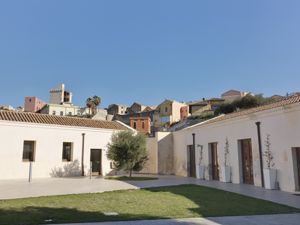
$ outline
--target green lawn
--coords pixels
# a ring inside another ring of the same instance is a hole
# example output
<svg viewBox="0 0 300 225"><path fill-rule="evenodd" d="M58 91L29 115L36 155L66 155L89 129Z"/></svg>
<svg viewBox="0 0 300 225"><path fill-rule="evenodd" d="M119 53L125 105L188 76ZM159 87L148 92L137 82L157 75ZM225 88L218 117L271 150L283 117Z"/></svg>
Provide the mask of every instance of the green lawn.
<svg viewBox="0 0 300 225"><path fill-rule="evenodd" d="M155 177L150 177L134 176L130 177L126 176L109 176L105 177L105 179L112 180L127 181L143 181L152 180L156 180L159 178Z"/></svg>
<svg viewBox="0 0 300 225"><path fill-rule="evenodd" d="M0 225L7 225L44 224L46 220L52 219L51 223L84 222L92 222L114 220L129 220L148 219L171 218L206 217L243 215L266 214L300 212L299 210L265 201L247 197L219 190L193 185L183 185L179 186L166 187L137 190L119 191L94 194L85 194L45 197L20 199L16 200L6 200L0 201ZM105 216L102 212L118 212L119 216Z"/></svg>

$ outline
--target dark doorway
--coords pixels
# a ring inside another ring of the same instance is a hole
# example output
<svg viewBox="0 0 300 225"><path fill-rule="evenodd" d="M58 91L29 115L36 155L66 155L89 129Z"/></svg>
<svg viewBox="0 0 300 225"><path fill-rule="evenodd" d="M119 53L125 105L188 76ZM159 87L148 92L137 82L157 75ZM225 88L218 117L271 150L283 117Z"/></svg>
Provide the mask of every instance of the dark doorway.
<svg viewBox="0 0 300 225"><path fill-rule="evenodd" d="M196 177L196 171L195 154L195 150L193 146L194 145L188 145L187 148L188 160L187 164L188 162L188 176L191 177Z"/></svg>
<svg viewBox="0 0 300 225"><path fill-rule="evenodd" d="M243 139L245 140L240 140L241 151L242 163L243 181L244 182L242 183L254 185L253 172L253 165L252 152L252 148L251 139Z"/></svg>
<svg viewBox="0 0 300 225"><path fill-rule="evenodd" d="M91 149L90 160L91 161L92 173L94 175L102 175L102 167L101 163L102 155L102 150L100 149Z"/></svg>
<svg viewBox="0 0 300 225"><path fill-rule="evenodd" d="M295 162L296 166L296 171L297 175L296 173L297 177L296 175L297 182L296 180L296 187L297 185L296 190L298 190L299 192L300 188L300 147L296 147L298 148L294 148L295 154L295 158L296 158Z"/></svg>
<svg viewBox="0 0 300 225"><path fill-rule="evenodd" d="M210 146L211 161L212 169L212 179L215 180L219 180L219 169L218 158L217 143L211 143L209 144Z"/></svg>

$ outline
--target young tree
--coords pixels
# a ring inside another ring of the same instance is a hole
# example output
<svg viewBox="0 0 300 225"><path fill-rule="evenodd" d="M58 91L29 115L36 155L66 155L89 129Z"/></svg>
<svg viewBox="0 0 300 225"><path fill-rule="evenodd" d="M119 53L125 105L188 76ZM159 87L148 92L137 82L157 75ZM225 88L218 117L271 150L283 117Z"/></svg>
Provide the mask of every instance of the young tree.
<svg viewBox="0 0 300 225"><path fill-rule="evenodd" d="M130 178L133 171L138 171L142 170L145 164L148 159L146 148L146 139L145 135L141 134L142 133L135 134L131 131L121 131L112 135L111 141L108 145L108 151L107 155L108 159L112 160L116 169L119 170L124 170L129 173Z"/></svg>

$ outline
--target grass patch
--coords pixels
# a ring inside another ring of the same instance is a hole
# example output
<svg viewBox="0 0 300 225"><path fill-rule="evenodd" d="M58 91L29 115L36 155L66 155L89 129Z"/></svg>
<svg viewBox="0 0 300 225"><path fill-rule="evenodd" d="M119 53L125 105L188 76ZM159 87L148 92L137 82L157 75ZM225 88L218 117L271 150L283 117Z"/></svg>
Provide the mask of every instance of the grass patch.
<svg viewBox="0 0 300 225"><path fill-rule="evenodd" d="M125 176L109 176L105 177L105 179L112 180L127 181L143 181L152 180L156 180L159 178L155 177L149 177L135 176L131 177Z"/></svg>
<svg viewBox="0 0 300 225"><path fill-rule="evenodd" d="M229 216L270 214L300 212L300 210L270 202L210 188L193 185L183 185L179 186L165 187L137 190L118 191L92 194L85 194L31 198L12 200L4 200L0 201L0 224L5 225L46 224L45 220L51 219L51 223L99 222L102 221L150 219L177 218L202 217ZM115 212L120 215L115 216L105 216L102 212Z"/></svg>

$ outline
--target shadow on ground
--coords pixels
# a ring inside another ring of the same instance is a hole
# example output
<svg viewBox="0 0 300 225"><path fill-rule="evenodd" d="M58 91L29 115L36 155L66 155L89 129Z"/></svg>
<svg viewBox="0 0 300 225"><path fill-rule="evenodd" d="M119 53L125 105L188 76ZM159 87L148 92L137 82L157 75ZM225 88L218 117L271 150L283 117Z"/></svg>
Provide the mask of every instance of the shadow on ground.
<svg viewBox="0 0 300 225"><path fill-rule="evenodd" d="M0 210L0 225L27 225L50 224L77 223L99 222L116 221L127 221L132 220L134 221L143 220L170 219L168 218L158 217L146 215L141 214L137 216L138 215L123 214L120 216L105 216L102 212L98 212L80 211L76 209L64 208L58 208L36 207L26 207L23 211L11 210ZM180 225L195 225L198 223L180 221Z"/></svg>
<svg viewBox="0 0 300 225"><path fill-rule="evenodd" d="M0 201L0 225L29 225L53 223L68 223L114 221L160 219L229 216L253 215L272 214L300 212L299 210L290 207L219 190L195 185L183 185L179 186L152 188L142 190L120 191L92 194L58 196L4 201ZM104 209L107 212L119 212L121 215L113 216L107 216L103 214Z"/></svg>

